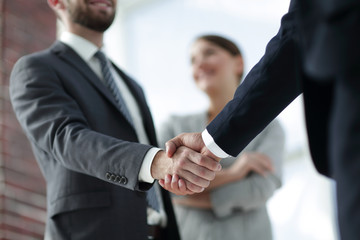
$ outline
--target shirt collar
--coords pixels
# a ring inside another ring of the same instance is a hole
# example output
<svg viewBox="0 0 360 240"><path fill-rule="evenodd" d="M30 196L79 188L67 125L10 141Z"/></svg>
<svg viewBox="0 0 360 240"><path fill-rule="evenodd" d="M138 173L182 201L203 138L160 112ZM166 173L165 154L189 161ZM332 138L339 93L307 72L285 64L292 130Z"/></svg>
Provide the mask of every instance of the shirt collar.
<svg viewBox="0 0 360 240"><path fill-rule="evenodd" d="M84 61L88 62L93 57L95 53L99 50L98 47L89 41L75 34L68 32L64 31L61 35L59 39L62 42L66 44L72 48Z"/></svg>

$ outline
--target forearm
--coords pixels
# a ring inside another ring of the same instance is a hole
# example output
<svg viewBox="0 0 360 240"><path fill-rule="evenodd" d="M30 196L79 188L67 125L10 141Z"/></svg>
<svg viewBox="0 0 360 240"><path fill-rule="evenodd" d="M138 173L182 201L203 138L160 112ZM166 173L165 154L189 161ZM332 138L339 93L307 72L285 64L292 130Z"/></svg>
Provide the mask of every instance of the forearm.
<svg viewBox="0 0 360 240"><path fill-rule="evenodd" d="M232 214L235 209L240 209L243 211L251 211L252 209L256 209L265 205L268 200L273 194L275 190L281 186L281 182L277 177L272 174L270 174L264 177L257 174L253 174L246 178L241 181L236 182L232 184L224 185L223 187L215 189L210 193L211 202L213 211L215 215L221 217L225 217Z"/></svg>
<svg viewBox="0 0 360 240"><path fill-rule="evenodd" d="M233 182L239 181L245 177L246 176L246 172L243 169L238 172L231 171L230 169L224 169L217 173L216 172L216 177L204 191L205 192L209 192L213 190L214 189Z"/></svg>
<svg viewBox="0 0 360 240"><path fill-rule="evenodd" d="M177 205L194 208L205 209L211 209L212 207L211 203L210 196L208 193L204 193L203 191L203 193L191 195L190 196L182 197L181 198L177 197L173 198L173 202L176 206Z"/></svg>
<svg viewBox="0 0 360 240"><path fill-rule="evenodd" d="M290 12L282 19L282 25L277 35L271 40L267 46L265 54L258 64L250 71L243 83L238 88L234 96L234 99L227 104L219 115L207 126L207 130L214 140L223 151L233 156L237 156L241 150L245 148L251 140L259 134L277 115L301 93L302 89L299 81L299 61L301 61L301 57L296 39L298 35L296 23L295 12ZM241 133L241 137L234 139L234 133Z"/></svg>
<svg viewBox="0 0 360 240"><path fill-rule="evenodd" d="M86 128L78 124L73 123L66 126L64 130L58 130L61 132L53 136L49 133L45 132L37 137L36 143L47 154L49 158L53 159L66 168L78 172L89 175L132 190L146 190L152 185L148 184L140 184L137 177L143 158L150 147L136 143L125 141L104 135ZM114 179L109 178L107 173L117 176L123 176L127 178L125 185ZM27 129L29 136L34 136L34 133ZM50 145L46 142L54 143Z"/></svg>

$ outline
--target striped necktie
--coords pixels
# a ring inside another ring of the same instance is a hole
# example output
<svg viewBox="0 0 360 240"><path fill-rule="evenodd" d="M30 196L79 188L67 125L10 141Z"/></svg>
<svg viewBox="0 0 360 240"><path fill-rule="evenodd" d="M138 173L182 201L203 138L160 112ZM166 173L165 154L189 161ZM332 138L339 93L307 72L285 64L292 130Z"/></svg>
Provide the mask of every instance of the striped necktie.
<svg viewBox="0 0 360 240"><path fill-rule="evenodd" d="M156 181L153 186L147 191L147 193L146 197L148 205L152 208L158 212L160 211L160 208L156 189L157 185Z"/></svg>
<svg viewBox="0 0 360 240"><path fill-rule="evenodd" d="M95 53L95 57L99 60L101 67L102 75L103 73L104 82L107 87L111 92L113 95L120 110L132 126L133 124L132 118L124 100L121 95L120 90L117 86L110 70L110 63L109 61L103 52L99 51ZM147 191L147 196L146 196L148 204L150 207L159 212L160 207L159 204L158 197L156 193L156 187L155 185Z"/></svg>
<svg viewBox="0 0 360 240"><path fill-rule="evenodd" d="M106 86L110 91L115 99L118 106L118 107L130 124L133 125L133 123L132 118L124 100L117 85L116 84L114 79L110 70L110 63L103 52L99 51L95 53L95 57L99 60L101 66L101 70L103 75L104 82Z"/></svg>

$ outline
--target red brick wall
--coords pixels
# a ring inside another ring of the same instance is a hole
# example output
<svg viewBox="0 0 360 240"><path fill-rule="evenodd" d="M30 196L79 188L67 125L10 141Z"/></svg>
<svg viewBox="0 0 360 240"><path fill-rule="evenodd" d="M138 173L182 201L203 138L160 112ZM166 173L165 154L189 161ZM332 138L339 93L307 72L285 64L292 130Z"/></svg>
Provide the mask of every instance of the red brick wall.
<svg viewBox="0 0 360 240"><path fill-rule="evenodd" d="M29 144L20 127L14 115L10 104L8 91L9 77L12 68L17 59L22 56L45 48L52 44L55 39L56 33L56 23L55 16L52 11L48 6L46 0L0 0L0 53L1 57L0 66L0 179L0 240L7 239L17 240L28 239L43 239L46 216L45 182L34 158Z"/></svg>

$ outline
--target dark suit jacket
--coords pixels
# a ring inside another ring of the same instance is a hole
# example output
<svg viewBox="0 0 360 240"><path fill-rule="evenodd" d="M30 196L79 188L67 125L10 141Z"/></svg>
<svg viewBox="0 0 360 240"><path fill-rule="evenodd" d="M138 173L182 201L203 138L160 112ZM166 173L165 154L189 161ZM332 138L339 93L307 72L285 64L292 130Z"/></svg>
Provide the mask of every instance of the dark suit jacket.
<svg viewBox="0 0 360 240"><path fill-rule="evenodd" d="M10 93L12 104L19 121L30 141L35 155L47 182L48 217L47 232L55 239L135 239L146 239L147 234L146 197L145 191L152 186L138 181L138 174L144 157L151 146L139 144L135 131L118 109L111 94L85 62L70 48L57 41L51 48L22 58L17 62L11 74ZM141 111L147 135L152 145L156 146L156 138L152 118L142 90L138 84L117 68L117 70L136 99ZM167 239L180 239L168 193L162 192L168 218Z"/></svg>
<svg viewBox="0 0 360 240"><path fill-rule="evenodd" d="M320 83L312 81L303 71L303 61L304 55L302 51L302 41L300 32L302 25L298 22L300 9L299 2L293 0L289 11L282 19L280 29L276 36L268 43L265 54L249 73L242 84L237 90L233 99L214 120L207 128L208 131L218 145L226 152L235 156L289 104L299 95L304 92L305 96L313 96L317 93L312 90L312 86ZM308 129L316 129L316 131L309 131L310 139L315 138L318 142L319 146L313 147L311 140L310 145L311 151L315 165L320 172L326 175L330 174L327 162L326 141L324 138L327 134L326 127L322 120L329 114L329 110L327 106L323 107L318 101L324 99L321 94L328 99L326 95L332 95L329 93L318 93L317 97L312 102L312 106L309 110L307 117L311 118L312 113L322 117L317 121L307 121ZM309 102L305 100L306 104Z"/></svg>
<svg viewBox="0 0 360 240"><path fill-rule="evenodd" d="M312 157L317 170L324 175L331 176L331 170L328 164L328 135L330 110L333 97L333 78L328 76L338 75L357 67L358 58L360 54L358 44L360 40L360 34L354 29L360 29L359 18L360 0L292 0L289 11L282 19L280 29L276 36L268 43L265 54L246 77L243 83L237 90L233 99L207 128L208 131L218 145L228 153L235 156L273 119L300 94L304 92L305 111L309 142Z"/></svg>
<svg viewBox="0 0 360 240"><path fill-rule="evenodd" d="M305 71L313 76L317 78L322 78L327 81L330 76L350 71L358 61L360 53L360 48L357 46L360 41L360 34L358 30L360 26L360 17L358 13L360 10L360 0L297 0L292 2L299 6L299 11L298 22L300 23L303 52L305 59Z"/></svg>
<svg viewBox="0 0 360 240"><path fill-rule="evenodd" d="M360 38L360 0L292 0L289 12L283 17L278 34L268 43L265 54L258 64L252 69L236 92L234 98L206 129L220 147L231 155L235 156L274 118L302 92L304 96L305 114L311 155L316 168L322 174L333 177L337 183L337 203L339 228L342 239L359 239L360 209L358 205L360 197L359 187L353 184L359 182L359 104L360 79L359 62L360 49L358 45Z"/></svg>

